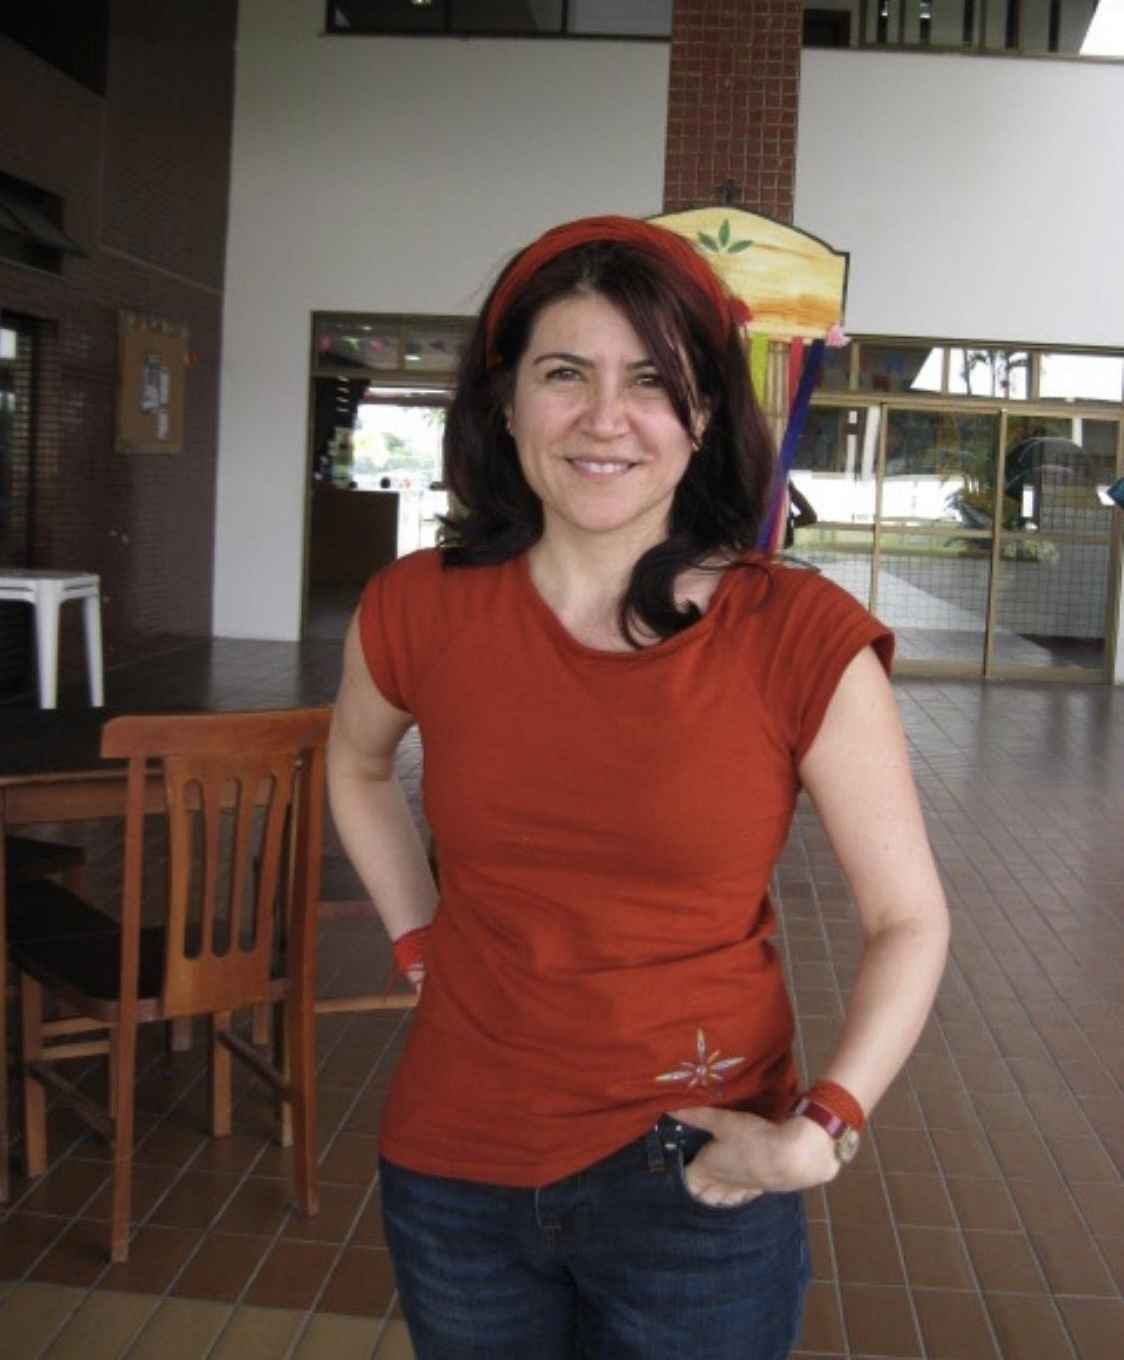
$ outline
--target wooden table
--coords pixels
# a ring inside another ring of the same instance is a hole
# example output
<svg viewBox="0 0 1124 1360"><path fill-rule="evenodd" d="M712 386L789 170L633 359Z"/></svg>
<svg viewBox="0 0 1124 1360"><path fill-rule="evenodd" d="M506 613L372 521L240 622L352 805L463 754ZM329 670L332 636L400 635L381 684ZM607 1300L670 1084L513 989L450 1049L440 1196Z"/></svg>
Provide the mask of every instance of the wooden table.
<svg viewBox="0 0 1124 1360"><path fill-rule="evenodd" d="M4 987L4 1003L0 1005L0 1204L9 1198L9 1157L7 1043L7 948L4 837L7 828L33 823L50 823L124 817L126 762L103 760L99 754L102 724L118 713L103 709L45 710L0 706L0 982ZM150 793L153 812L164 809L161 781L154 776Z"/></svg>

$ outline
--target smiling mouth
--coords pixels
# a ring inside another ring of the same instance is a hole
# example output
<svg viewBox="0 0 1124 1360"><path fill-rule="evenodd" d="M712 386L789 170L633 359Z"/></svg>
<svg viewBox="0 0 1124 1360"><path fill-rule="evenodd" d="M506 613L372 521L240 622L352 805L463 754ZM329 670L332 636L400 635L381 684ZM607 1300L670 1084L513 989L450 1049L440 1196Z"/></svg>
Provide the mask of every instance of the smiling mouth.
<svg viewBox="0 0 1124 1360"><path fill-rule="evenodd" d="M609 477L622 475L631 469L635 464L631 462L620 460L597 460L578 458L570 458L565 461L576 470L584 474L599 477Z"/></svg>

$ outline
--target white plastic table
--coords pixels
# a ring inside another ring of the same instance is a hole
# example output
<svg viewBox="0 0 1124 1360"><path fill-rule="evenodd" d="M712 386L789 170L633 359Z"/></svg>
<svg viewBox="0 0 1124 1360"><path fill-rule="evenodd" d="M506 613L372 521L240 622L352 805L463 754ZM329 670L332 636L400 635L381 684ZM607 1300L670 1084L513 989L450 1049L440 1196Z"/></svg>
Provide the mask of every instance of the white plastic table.
<svg viewBox="0 0 1124 1360"><path fill-rule="evenodd" d="M62 603L73 600L82 600L90 703L96 707L104 706L104 681L100 605L100 580L96 574L61 571L0 567L0 601L30 603L35 613L40 708L54 709L57 705L57 681L59 614Z"/></svg>

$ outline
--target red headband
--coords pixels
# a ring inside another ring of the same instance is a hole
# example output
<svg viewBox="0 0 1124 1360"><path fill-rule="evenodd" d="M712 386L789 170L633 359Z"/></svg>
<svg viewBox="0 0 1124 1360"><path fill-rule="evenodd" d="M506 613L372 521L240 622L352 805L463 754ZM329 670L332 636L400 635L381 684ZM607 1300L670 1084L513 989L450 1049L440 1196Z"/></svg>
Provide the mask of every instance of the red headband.
<svg viewBox="0 0 1124 1360"><path fill-rule="evenodd" d="M749 309L726 291L714 271L686 239L671 230L637 219L620 216L600 216L581 219L550 229L519 254L497 285L487 306L485 317L485 336L489 366L500 362L494 346L496 332L512 301L542 267L570 249L593 242L607 241L624 243L668 263L709 297L719 324L722 342L728 338L731 328L749 321Z"/></svg>

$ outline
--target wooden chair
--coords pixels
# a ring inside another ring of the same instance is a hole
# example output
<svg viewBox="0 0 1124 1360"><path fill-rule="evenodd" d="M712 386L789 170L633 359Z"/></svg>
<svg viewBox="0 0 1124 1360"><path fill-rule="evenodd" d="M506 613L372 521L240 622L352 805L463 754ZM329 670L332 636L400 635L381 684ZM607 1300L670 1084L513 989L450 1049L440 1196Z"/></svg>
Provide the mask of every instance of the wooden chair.
<svg viewBox="0 0 1124 1360"><path fill-rule="evenodd" d="M319 1198L315 1161L314 1038L315 937L323 825L324 755L331 710L307 709L276 712L123 717L103 727L101 755L129 761L120 924L55 883L29 884L12 892L9 917L10 953L20 973L26 1163L31 1177L46 1170L45 1087L70 1104L113 1145L112 1260L128 1259L137 1025L205 1014L211 1017L211 1117L216 1137L230 1132L231 1054L238 1057L272 1087L291 1115L297 1201L304 1214L315 1214ZM146 783L157 770L163 777L167 827L167 888L157 924L143 919ZM282 1001L281 1062L275 1066L231 1030L232 1011ZM100 1052L110 1056L109 1109L103 1109L56 1071L55 1062ZM109 1036L95 1041L47 1043L42 1019L45 988L76 1012L75 1030L96 1019Z"/></svg>

